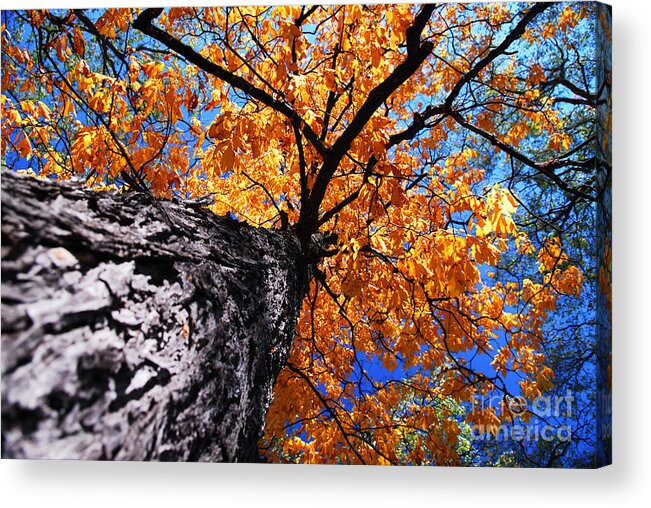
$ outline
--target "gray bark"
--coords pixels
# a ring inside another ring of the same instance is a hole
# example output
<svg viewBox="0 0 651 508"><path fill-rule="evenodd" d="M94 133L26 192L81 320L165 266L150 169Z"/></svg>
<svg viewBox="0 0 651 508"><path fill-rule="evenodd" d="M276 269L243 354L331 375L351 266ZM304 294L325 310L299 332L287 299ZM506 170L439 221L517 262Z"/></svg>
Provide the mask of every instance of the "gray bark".
<svg viewBox="0 0 651 508"><path fill-rule="evenodd" d="M2 170L2 457L7 458L38 458L201 461L255 461L258 457L257 447L276 376L286 360L305 283L299 268L299 244L290 232L257 229L207 211L165 201L154 202L143 194L94 193L83 189L81 183L43 181Z"/></svg>

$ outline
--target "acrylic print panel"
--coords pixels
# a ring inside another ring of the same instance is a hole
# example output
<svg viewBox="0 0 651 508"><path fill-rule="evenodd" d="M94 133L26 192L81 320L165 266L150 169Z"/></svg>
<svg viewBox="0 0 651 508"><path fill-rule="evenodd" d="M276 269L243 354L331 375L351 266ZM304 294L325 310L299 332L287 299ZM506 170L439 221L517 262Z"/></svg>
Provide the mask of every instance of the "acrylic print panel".
<svg viewBox="0 0 651 508"><path fill-rule="evenodd" d="M610 463L610 24L610 8L594 2L566 2L175 8L2 11L2 457L11 458L593 468Z"/></svg>

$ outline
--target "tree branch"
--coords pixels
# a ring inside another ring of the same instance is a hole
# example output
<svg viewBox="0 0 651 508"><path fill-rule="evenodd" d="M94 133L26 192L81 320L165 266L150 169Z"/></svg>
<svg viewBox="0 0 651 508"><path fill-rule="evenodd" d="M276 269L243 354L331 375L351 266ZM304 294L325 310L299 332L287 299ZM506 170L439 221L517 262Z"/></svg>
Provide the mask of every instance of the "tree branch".
<svg viewBox="0 0 651 508"><path fill-rule="evenodd" d="M501 43L487 54L484 58L475 64L455 85L446 99L444 107L447 112L452 112L452 105L454 101L460 93L463 87L477 77L482 70L498 57L506 52L510 45L522 36L525 32L527 27L532 20L541 13L553 5L553 3L539 2L529 9L515 27Z"/></svg>
<svg viewBox="0 0 651 508"><path fill-rule="evenodd" d="M336 171L341 160L349 149L353 141L361 132L377 109L405 82L413 75L433 50L433 44L429 41L421 42L420 36L428 20L436 7L434 4L425 4L416 17L412 26L406 30L407 55L406 59L396 67L390 75L370 92L366 100L348 126L333 145L318 174L313 187L306 207L301 212L298 227L299 232L311 232L317 226L319 209L325 195L329 182Z"/></svg>
<svg viewBox="0 0 651 508"><path fill-rule="evenodd" d="M596 198L568 185L565 181L556 174L554 170L562 167L573 166L582 167L595 163L591 160L581 162L573 161L562 161L558 159L554 159L545 163L538 163L515 149L506 143L500 140L494 135L485 131L463 119L461 115L457 113L452 113L451 116L458 124L485 139L508 155L539 172L551 180L562 190L573 195L592 202L596 200Z"/></svg>
<svg viewBox="0 0 651 508"><path fill-rule="evenodd" d="M152 25L152 21L160 15L163 9L150 9L143 11L133 23L134 28L158 41L204 71L226 82L235 88L240 90L252 98L257 100L288 118L292 124L296 123L305 137L314 147L320 155L325 156L328 152L326 147L309 125L302 119L298 113L285 103L276 99L266 92L243 78L232 73L201 55L192 48L156 26Z"/></svg>

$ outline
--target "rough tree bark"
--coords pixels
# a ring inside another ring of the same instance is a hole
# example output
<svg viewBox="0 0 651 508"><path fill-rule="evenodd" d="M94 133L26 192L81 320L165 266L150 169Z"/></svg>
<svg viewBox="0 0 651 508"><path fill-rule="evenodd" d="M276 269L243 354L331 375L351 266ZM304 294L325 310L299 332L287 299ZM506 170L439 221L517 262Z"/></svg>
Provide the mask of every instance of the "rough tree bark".
<svg viewBox="0 0 651 508"><path fill-rule="evenodd" d="M286 360L305 283L300 267L298 242L290 232L255 229L231 219L165 201L154 202L143 194L94 193L83 189L80 183L43 181L2 170L2 456L6 458L63 458L132 460L217 461L256 461L257 447L276 376Z"/></svg>

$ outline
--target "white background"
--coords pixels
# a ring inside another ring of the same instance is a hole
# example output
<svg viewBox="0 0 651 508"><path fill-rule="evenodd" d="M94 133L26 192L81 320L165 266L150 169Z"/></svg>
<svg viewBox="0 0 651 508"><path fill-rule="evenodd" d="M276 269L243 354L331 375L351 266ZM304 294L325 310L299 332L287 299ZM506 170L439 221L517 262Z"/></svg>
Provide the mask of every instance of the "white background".
<svg viewBox="0 0 651 508"><path fill-rule="evenodd" d="M651 350L649 281L651 216L651 139L649 97L651 93L651 3L647 0L612 0L614 15L613 43L614 63L614 401L614 466L595 471L463 469L253 465L9 461L0 461L0 501L4 506L101 507L222 505L229 506L367 506L509 506L651 506L650 392ZM2 2L3 8L131 6L178 5L194 2L178 0L140 1L55 0L41 1Z"/></svg>

